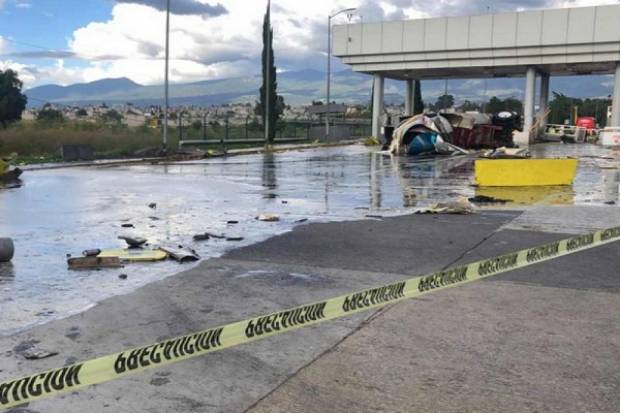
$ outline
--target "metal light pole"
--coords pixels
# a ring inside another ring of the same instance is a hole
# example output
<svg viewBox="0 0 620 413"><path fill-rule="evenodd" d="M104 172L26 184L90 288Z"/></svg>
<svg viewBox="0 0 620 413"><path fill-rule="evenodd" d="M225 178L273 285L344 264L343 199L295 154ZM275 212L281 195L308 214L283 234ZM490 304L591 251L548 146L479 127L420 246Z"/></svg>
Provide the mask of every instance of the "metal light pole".
<svg viewBox="0 0 620 413"><path fill-rule="evenodd" d="M326 127L326 131L325 135L327 139L329 136L329 129L330 107L331 78L331 20L335 17L342 13L351 12L356 10L356 8L348 8L339 11L335 13L328 16L328 35L327 58L327 72L326 103L325 123Z"/></svg>
<svg viewBox="0 0 620 413"><path fill-rule="evenodd" d="M170 0L167 0L166 25L165 52L165 86L164 84L165 91L164 114L163 141L163 149L167 151L168 125L168 117L169 95L169 81L168 77L169 69L169 37L170 15Z"/></svg>
<svg viewBox="0 0 620 413"><path fill-rule="evenodd" d="M266 71L265 86L265 122L264 129L265 141L265 145L268 145L270 142L270 120L271 112L270 114L271 90L271 81L270 77L271 73L271 67L270 63L271 57L271 35L270 6L270 1L268 4L269 12L269 19L268 26L266 43L265 47L266 51L265 56L266 61L265 64Z"/></svg>

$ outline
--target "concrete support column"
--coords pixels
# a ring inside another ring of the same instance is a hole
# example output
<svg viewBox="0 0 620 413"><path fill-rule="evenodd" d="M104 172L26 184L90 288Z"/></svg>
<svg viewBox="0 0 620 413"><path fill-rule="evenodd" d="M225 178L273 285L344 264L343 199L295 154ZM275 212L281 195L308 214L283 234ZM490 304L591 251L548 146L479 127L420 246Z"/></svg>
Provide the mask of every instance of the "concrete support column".
<svg viewBox="0 0 620 413"><path fill-rule="evenodd" d="M528 134L532 127L534 123L535 95L536 71L534 67L528 67L526 74L525 85L525 92L523 106L524 104L524 127L523 132Z"/></svg>
<svg viewBox="0 0 620 413"><path fill-rule="evenodd" d="M620 127L620 62L617 62L616 65L614 86L613 93L612 106L611 121L611 125L607 125L609 126L616 127Z"/></svg>
<svg viewBox="0 0 620 413"><path fill-rule="evenodd" d="M375 74L374 77L373 98L372 119L372 130L373 136L377 139L381 139L381 130L382 124L381 122L384 109L384 77L379 74Z"/></svg>
<svg viewBox="0 0 620 413"><path fill-rule="evenodd" d="M539 110L541 118L540 126L542 130L547 124L547 116L545 116L546 111L547 112L549 104L549 93L550 75L547 73L541 73L540 91L539 102Z"/></svg>
<svg viewBox="0 0 620 413"><path fill-rule="evenodd" d="M411 116L413 115L414 89L414 81L411 79L407 79L406 82L405 106L405 116Z"/></svg>

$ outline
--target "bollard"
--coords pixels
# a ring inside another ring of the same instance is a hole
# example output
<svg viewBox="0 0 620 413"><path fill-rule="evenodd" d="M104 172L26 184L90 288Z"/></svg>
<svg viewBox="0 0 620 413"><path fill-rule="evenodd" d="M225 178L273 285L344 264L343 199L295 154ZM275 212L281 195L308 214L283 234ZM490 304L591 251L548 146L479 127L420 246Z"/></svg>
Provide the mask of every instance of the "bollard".
<svg viewBox="0 0 620 413"><path fill-rule="evenodd" d="M13 242L11 238L0 238L0 262L6 262L10 261L13 257L14 253L14 246Z"/></svg>

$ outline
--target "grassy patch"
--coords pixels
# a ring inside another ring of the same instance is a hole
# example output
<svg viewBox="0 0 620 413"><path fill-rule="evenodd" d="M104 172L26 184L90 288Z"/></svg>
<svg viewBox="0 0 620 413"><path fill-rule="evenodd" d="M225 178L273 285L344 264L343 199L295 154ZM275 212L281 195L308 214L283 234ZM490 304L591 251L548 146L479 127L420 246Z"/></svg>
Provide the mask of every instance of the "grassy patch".
<svg viewBox="0 0 620 413"><path fill-rule="evenodd" d="M60 159L60 146L67 144L80 144L91 145L99 156L129 156L138 149L161 146L161 133L158 129L140 128L131 128L121 125L109 125L80 122L66 122L54 124L42 124L38 122L26 122L22 121L6 129L0 129L0 155L7 155L16 152L22 162L52 161ZM170 143L172 147L176 147L177 142L173 139Z"/></svg>

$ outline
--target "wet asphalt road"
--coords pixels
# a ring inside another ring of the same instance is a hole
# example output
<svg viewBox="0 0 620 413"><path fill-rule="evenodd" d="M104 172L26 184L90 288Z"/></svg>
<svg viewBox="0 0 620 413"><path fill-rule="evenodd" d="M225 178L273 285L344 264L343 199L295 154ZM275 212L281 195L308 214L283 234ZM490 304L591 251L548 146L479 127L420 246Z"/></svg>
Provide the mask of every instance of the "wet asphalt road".
<svg viewBox="0 0 620 413"><path fill-rule="evenodd" d="M492 189L478 190L473 187L473 159L464 157L433 159L398 158L382 155L362 146L314 149L273 154L264 154L163 165L143 165L56 169L25 172L23 188L0 190L0 235L12 237L18 250L12 263L0 265L0 305L4 310L0 323L0 336L85 310L104 298L133 291L137 288L183 270L174 262L132 265L120 270L73 272L67 270L65 254L80 255L82 250L93 248L118 248L124 244L116 236L128 234L146 237L152 245L187 246L196 249L203 258L217 257L235 248L252 244L291 230L303 219L312 222L340 221L362 218L366 215L397 215L435 202L455 200L459 196L487 195L516 201L497 207L523 209L532 204L555 205L598 205L617 200L620 175L617 169L601 169L601 164L612 162L596 158L601 155L616 157L619 153L593 145L539 145L534 147L534 156L574 156L581 159L575 186L523 190ZM194 243L192 235L205 231L245 237L241 243L215 240ZM257 222L254 217L263 212L280 214L282 218L278 223ZM119 274L128 274L127 280L118 280ZM121 228L122 224L132 224L135 228ZM235 225L227 225L228 220L240 221ZM147 207L152 201L158 206L154 209Z"/></svg>

